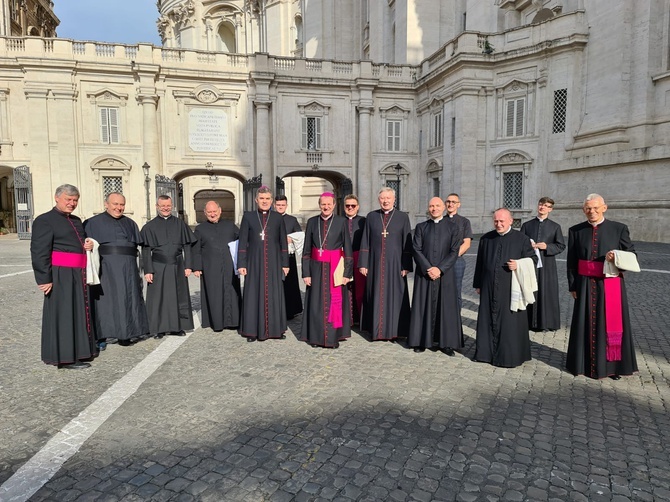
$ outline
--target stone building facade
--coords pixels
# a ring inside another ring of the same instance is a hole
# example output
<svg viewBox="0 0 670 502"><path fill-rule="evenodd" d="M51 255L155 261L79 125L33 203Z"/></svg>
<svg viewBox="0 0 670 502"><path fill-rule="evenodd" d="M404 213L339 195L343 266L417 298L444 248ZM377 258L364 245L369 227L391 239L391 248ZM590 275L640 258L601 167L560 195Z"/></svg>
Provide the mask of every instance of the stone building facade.
<svg viewBox="0 0 670 502"><path fill-rule="evenodd" d="M56 37L56 29L60 22L54 11L54 3L50 0L0 0L0 36L25 36Z"/></svg>
<svg viewBox="0 0 670 502"><path fill-rule="evenodd" d="M475 233L489 230L491 211L500 206L509 206L518 222L533 216L537 199L547 194L558 201L553 216L565 227L582 220L581 201L591 191L606 196L612 217L630 224L634 239L668 242L670 168L670 0L587 2L580 0L464 0L453 2L434 0L238 0L160 0L158 25L165 46L132 46L36 38L0 38L0 178L11 189L13 168L29 165L35 214L51 208L51 193L58 184L71 181L85 189L78 213L87 217L101 210L104 191L120 188L128 198L128 211L141 225L154 203L156 173L183 183L184 217L195 223L198 194L224 193L232 218L239 222L244 204L244 182L261 174L264 184L283 179L290 198L313 201L291 208L306 215L324 182L340 194L352 189L361 196L363 210L373 209L380 184L400 188L400 206L415 223L425 218L425 204L430 196L458 192L463 200L461 212L472 220ZM151 166L148 186L141 166Z"/></svg>

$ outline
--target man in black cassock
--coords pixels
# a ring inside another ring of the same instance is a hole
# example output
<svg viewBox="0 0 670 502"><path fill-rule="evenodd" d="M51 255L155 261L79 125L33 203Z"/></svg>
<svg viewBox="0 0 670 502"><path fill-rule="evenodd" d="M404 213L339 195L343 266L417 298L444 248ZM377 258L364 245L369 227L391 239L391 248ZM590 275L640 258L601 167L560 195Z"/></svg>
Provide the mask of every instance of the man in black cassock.
<svg viewBox="0 0 670 502"><path fill-rule="evenodd" d="M160 195L157 200L157 216L145 224L141 231L143 244L142 253L143 266L147 283L147 307L150 331L155 338L161 338L167 334L184 336L186 331L194 328L188 280L193 268L193 248L197 242L195 235L183 221L171 214L173 205L171 197L167 195Z"/></svg>
<svg viewBox="0 0 670 502"><path fill-rule="evenodd" d="M548 197L542 197L538 203L538 213L537 217L523 224L520 231L531 239L533 248L540 253L540 261L536 266L542 265L536 271L538 289L535 303L527 305L527 312L530 329L534 331L554 331L560 328L560 310L557 268L555 257L565 249L565 244L560 225L548 218L549 214L553 209L554 201Z"/></svg>
<svg viewBox="0 0 670 502"><path fill-rule="evenodd" d="M454 349L461 349L463 345L461 318L458 302L458 293L454 266L458 257L461 240L459 229L444 217L445 205L441 198L435 197L429 201L428 210L431 219L417 225L414 232L413 245L414 259L416 264L408 345L414 348L414 352L423 352L426 348L439 349L449 356L454 356Z"/></svg>
<svg viewBox="0 0 670 502"><path fill-rule="evenodd" d="M88 237L94 239L99 243L100 267L100 284L90 286L90 290L98 343L113 343L117 341L122 345L128 345L148 336L149 326L142 288L142 282L137 262L137 248L142 242L137 224L124 214L126 200L122 194L114 192L105 196L105 212L87 219L84 223L84 228Z"/></svg>
<svg viewBox="0 0 670 502"><path fill-rule="evenodd" d="M343 217L333 214L335 206L335 196L331 193L323 193L319 199L320 215L310 218L307 223L302 260L302 275L306 286L305 311L303 316L300 340L307 342L314 347L337 348L340 341L350 336L350 311L349 292L346 285L353 277L353 257L347 224L347 220ZM342 262L341 284L335 283L339 275L335 270Z"/></svg>
<svg viewBox="0 0 670 502"><path fill-rule="evenodd" d="M232 222L221 218L222 211L220 205L214 201L208 201L204 210L207 220L196 227L194 233L198 240L195 246L194 263L194 274L200 278L201 284L200 292L201 296L202 328L211 327L213 331L220 332L227 328L235 328L239 326L240 302L241 291L239 278L236 273L230 249L228 244L238 239L240 229Z"/></svg>
<svg viewBox="0 0 670 502"><path fill-rule="evenodd" d="M457 213L461 205L460 196L456 193L450 193L445 200L446 210L446 214L450 221L455 224L458 229L461 236L461 243L458 258L454 267L457 287L459 308L462 308L462 284L466 266L465 260L463 256L471 246L473 235L470 220Z"/></svg>
<svg viewBox="0 0 670 502"><path fill-rule="evenodd" d="M407 273L412 271L412 243L411 230L408 216L394 207L395 199L395 192L392 188L384 187L379 192L380 209L368 213L361 241L361 247L359 255L359 268L362 275L366 276L366 288L361 319L361 328L371 334L373 341L380 340L387 341L406 336L409 328L410 314L409 294L407 286Z"/></svg>
<svg viewBox="0 0 670 502"><path fill-rule="evenodd" d="M515 311L510 310L512 273L517 267L516 260L523 258L531 258L536 260L530 239L525 235L511 228L513 220L511 212L504 208L496 210L493 216L494 230L484 235L480 240L477 256L473 285L480 297L477 324L475 360L502 367L515 367L531 359L531 355L527 313L521 310Z"/></svg>
<svg viewBox="0 0 670 502"><path fill-rule="evenodd" d="M78 204L79 196L78 188L66 184L58 187L55 192L55 206L52 210L37 217L33 223L30 249L33 270L38 287L44 294L41 347L41 357L44 363L57 366L58 368L79 369L90 367L88 361L98 355L93 324L89 314L88 295L86 280L86 250L93 249L93 242L86 241L85 232L79 217L72 215Z"/></svg>
<svg viewBox="0 0 670 502"><path fill-rule="evenodd" d="M575 300L566 361L567 370L576 375L584 375L596 379L608 377L617 380L623 375L630 375L638 371L633 341L626 290L623 273L617 278L605 279L602 272L602 266L605 260L614 261L614 250L634 252L634 246L630 238L628 227L624 224L603 218L608 206L599 194L589 194L582 208L588 220L569 229L567 264L568 288ZM606 321L614 321L614 316L618 316L618 322L624 330L615 337L609 332ZM620 305L612 301L618 297ZM605 294L606 288L610 301ZM614 281L606 285L605 281Z"/></svg>
<svg viewBox="0 0 670 502"><path fill-rule="evenodd" d="M359 325L362 308L363 299L365 291L366 277L361 274L358 265L359 254L361 245L361 241L366 219L358 214L360 208L358 199L355 194L349 194L344 197L344 210L347 220L347 227L352 245L354 269L353 274L353 280L347 284L350 299L351 325Z"/></svg>
<svg viewBox="0 0 670 502"><path fill-rule="evenodd" d="M239 272L244 278L243 305L239 333L246 338L248 342L261 341L269 339L285 339L287 324L283 280L289 269L288 251L286 229L281 216L277 212L271 211L272 199L272 192L266 185L258 189L256 197L257 210L245 212L241 222L237 263Z"/></svg>
<svg viewBox="0 0 670 502"><path fill-rule="evenodd" d="M295 253L291 251L291 246L289 246L289 272L284 280L284 287L287 319L292 319L303 311L303 307L298 275L296 257ZM284 223L287 235L303 231L296 217L286 213L288 204L286 195L276 195L274 204L276 212L282 216ZM292 243L291 237L287 237L288 243Z"/></svg>

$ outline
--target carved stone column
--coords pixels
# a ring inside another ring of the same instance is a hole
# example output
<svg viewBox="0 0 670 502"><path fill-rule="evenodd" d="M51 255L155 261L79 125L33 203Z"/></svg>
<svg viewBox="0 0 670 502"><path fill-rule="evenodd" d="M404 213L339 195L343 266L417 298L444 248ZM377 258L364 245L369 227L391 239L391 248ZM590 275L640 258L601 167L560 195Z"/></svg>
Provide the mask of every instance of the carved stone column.
<svg viewBox="0 0 670 502"><path fill-rule="evenodd" d="M272 157L270 149L271 144L270 137L270 103L265 101L254 101L256 112L256 148L255 157L256 161L255 172L256 175L263 174L262 180L265 185L271 186L273 178L273 174Z"/></svg>
<svg viewBox="0 0 670 502"><path fill-rule="evenodd" d="M149 164L155 173L163 173L163 167L160 161L158 130L157 110L158 96L149 92L141 91L137 98L142 106L143 116L143 160Z"/></svg>
<svg viewBox="0 0 670 502"><path fill-rule="evenodd" d="M373 183L371 160L371 134L370 129L371 115L373 110L372 106L358 106L359 120L359 136L358 140L359 146L358 150L359 154L356 176L356 188L361 198L361 202L368 210L372 210L375 206L375 202L378 188L377 183ZM366 195L362 191L363 187L367 187L369 191Z"/></svg>

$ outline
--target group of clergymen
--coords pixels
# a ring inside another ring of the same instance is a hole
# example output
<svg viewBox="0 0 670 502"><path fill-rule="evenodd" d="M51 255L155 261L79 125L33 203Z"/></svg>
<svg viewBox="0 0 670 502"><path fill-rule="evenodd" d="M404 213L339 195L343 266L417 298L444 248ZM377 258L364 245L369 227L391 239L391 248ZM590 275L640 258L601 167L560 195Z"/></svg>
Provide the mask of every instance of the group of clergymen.
<svg viewBox="0 0 670 502"><path fill-rule="evenodd" d="M172 214L172 199L165 194L157 197L157 215L140 230L134 221L124 216L125 197L117 192L105 197L105 212L83 221L73 215L80 193L73 185L61 185L55 192L56 207L35 219L32 231L31 253L36 282L45 296L42 329L42 361L63 368L85 368L109 342L129 345L150 336L183 335L194 327L188 278L192 272L201 280L202 326L217 332L234 327L249 342L286 338L287 320L303 312L300 339L315 347L335 348L350 336L352 326L358 324L371 341L394 341L403 337L414 351L439 350L450 356L464 347L461 288L465 267L464 253L469 249L473 235L469 220L457 213L461 203L458 194L429 200L426 221L418 224L412 234L408 216L395 208L395 190L384 186L377 194L380 208L361 218L356 195L344 196L344 216L335 214L335 194L323 193L319 198L320 214L309 219L304 233L295 217L286 214L286 196L273 197L268 186L256 190L256 210L244 213L240 226L221 218L221 206L212 200L205 205L206 220L193 230ZM480 237L473 286L480 296L474 360L511 368L531 359L529 331L553 331L561 328L556 257L566 248L560 226L548 218L555 201L545 196L539 200L537 217L523 224L520 232L512 230L513 214L504 207L493 212L494 230ZM582 205L587 221L570 228L567 263L569 290L575 300L566 362L569 372L594 378L617 378L637 372L623 272L638 267L626 225L603 218L607 207L601 195L590 194ZM306 287L304 313L297 274L296 254L302 256L302 278ZM145 305L137 257L138 245L147 288ZM406 275L415 268L414 287L411 309ZM240 286L240 276L244 277L244 293Z"/></svg>

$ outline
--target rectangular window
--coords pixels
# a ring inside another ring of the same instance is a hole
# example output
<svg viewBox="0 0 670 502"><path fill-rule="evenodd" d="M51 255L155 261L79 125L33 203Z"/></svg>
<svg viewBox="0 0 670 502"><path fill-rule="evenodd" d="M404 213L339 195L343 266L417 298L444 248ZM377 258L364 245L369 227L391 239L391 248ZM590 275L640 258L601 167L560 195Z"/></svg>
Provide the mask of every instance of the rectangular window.
<svg viewBox="0 0 670 502"><path fill-rule="evenodd" d="M451 146L455 145L456 137L456 117L452 117L451 122Z"/></svg>
<svg viewBox="0 0 670 502"><path fill-rule="evenodd" d="M387 151L392 152L401 152L401 126L402 122L399 120L387 120L386 125Z"/></svg>
<svg viewBox="0 0 670 502"><path fill-rule="evenodd" d="M442 112L437 112L432 117L432 128L431 143L431 147L437 147L442 146Z"/></svg>
<svg viewBox="0 0 670 502"><path fill-rule="evenodd" d="M321 117L302 117L302 143L301 145L303 150L311 150L313 151L322 149L322 142L321 137L322 133L321 126Z"/></svg>
<svg viewBox="0 0 670 502"><path fill-rule="evenodd" d="M525 98L520 98L516 99L511 99L506 101L506 112L505 135L507 137L519 137L524 135L525 105Z"/></svg>
<svg viewBox="0 0 670 502"><path fill-rule="evenodd" d="M503 206L510 209L522 209L523 193L523 172L510 172L508 173L503 173Z"/></svg>
<svg viewBox="0 0 670 502"><path fill-rule="evenodd" d="M432 178L432 188L433 188L432 192L432 196L435 197L440 197L440 178L438 177L434 177L436 178Z"/></svg>
<svg viewBox="0 0 670 502"><path fill-rule="evenodd" d="M104 198L111 193L117 192L123 194L123 185L121 176L103 176L102 178L103 194Z"/></svg>
<svg viewBox="0 0 670 502"><path fill-rule="evenodd" d="M105 144L119 144L119 112L118 108L100 107L100 124L101 142Z"/></svg>
<svg viewBox="0 0 670 502"><path fill-rule="evenodd" d="M558 133L565 132L566 124L567 98L567 89L561 89L554 91L554 100L553 123L552 133Z"/></svg>

